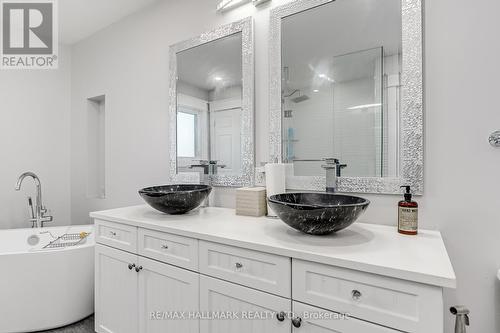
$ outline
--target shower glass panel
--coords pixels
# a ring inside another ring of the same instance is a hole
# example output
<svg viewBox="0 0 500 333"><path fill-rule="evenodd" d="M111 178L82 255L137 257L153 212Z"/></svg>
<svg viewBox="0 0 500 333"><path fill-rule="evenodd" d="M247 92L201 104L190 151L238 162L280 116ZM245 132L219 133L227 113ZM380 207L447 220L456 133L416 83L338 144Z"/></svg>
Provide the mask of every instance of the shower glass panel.
<svg viewBox="0 0 500 333"><path fill-rule="evenodd" d="M383 177L384 164L387 160L384 149L383 92L383 49L380 47L333 57L322 60L322 71L318 75L318 80L312 80L309 87L293 88L287 87L283 93L283 150L286 163L294 163L294 174L302 176L323 175L321 158L330 157L338 158L342 163L349 166L343 170L343 176ZM289 86L295 76L290 67L284 67L282 76L288 79Z"/></svg>
<svg viewBox="0 0 500 333"><path fill-rule="evenodd" d="M334 57L332 72L340 79L332 84L333 104L333 126L332 139L333 155L349 166L343 170L343 176L383 177L383 118L382 112L383 98L382 92L383 80L383 48L377 48Z"/></svg>

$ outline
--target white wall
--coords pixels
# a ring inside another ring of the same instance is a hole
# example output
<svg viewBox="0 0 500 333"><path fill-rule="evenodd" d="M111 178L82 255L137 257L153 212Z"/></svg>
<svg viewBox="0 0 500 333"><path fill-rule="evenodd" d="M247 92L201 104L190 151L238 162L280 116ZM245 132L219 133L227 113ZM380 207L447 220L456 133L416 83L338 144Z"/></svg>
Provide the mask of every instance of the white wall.
<svg viewBox="0 0 500 333"><path fill-rule="evenodd" d="M500 183L500 150L491 148L487 142L488 133L500 127L500 115L497 98L499 87L500 67L498 63L500 22L497 18L500 2L496 0L433 0L426 3L425 26L426 90L425 143L425 195L419 198L421 227L441 229L458 277L458 289L445 292L445 306L462 303L472 309L470 333L500 332L500 289L495 277L496 269L500 267L500 215L497 209L500 199L497 189ZM168 176L168 45L193 36L222 24L251 15L255 18L256 80L257 163L268 159L268 7L256 9L248 5L220 15L215 14L213 1L184 0L163 2L124 20L73 47L72 180L72 217L77 222L86 221L88 210L142 203L135 190L147 185L167 182ZM107 187L108 199L100 201L86 200L84 187L84 109L82 104L88 96L107 95ZM398 196L366 195L373 202L361 221L395 226ZM235 205L229 189L215 199L218 204ZM446 312L447 324L446 332L452 332L451 317ZM287 1L273 0L272 7Z"/></svg>
<svg viewBox="0 0 500 333"><path fill-rule="evenodd" d="M13 191L18 175L25 171L33 171L41 178L44 203L55 217L54 225L65 225L70 223L70 162L69 158L70 114L71 52L67 47L59 46L59 70L0 70L0 205L2 209L0 216L0 229L30 227L27 205L27 195L32 196L35 200L35 187L31 179L26 179L20 192Z"/></svg>

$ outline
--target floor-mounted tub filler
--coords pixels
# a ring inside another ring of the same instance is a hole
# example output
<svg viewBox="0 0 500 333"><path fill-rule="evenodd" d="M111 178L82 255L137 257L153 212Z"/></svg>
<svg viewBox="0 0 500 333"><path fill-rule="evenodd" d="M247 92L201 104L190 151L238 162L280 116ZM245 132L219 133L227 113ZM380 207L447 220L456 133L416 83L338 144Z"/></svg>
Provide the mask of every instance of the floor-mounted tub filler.
<svg viewBox="0 0 500 333"><path fill-rule="evenodd" d="M0 293L2 300L0 304L0 333L33 332L64 326L78 321L94 313L94 237L92 225L77 226L51 227L44 228L12 229L0 231L0 261L1 273Z"/></svg>

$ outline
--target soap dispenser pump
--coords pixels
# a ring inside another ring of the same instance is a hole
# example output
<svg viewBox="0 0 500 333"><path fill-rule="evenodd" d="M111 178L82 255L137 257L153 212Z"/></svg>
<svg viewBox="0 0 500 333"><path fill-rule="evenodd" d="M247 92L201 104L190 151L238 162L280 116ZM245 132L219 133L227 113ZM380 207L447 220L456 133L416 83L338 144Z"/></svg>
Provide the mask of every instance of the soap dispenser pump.
<svg viewBox="0 0 500 333"><path fill-rule="evenodd" d="M405 188L404 199L398 203L398 232L402 234L409 235L416 235L418 232L418 203L412 200L411 187L409 186L401 186L401 188Z"/></svg>

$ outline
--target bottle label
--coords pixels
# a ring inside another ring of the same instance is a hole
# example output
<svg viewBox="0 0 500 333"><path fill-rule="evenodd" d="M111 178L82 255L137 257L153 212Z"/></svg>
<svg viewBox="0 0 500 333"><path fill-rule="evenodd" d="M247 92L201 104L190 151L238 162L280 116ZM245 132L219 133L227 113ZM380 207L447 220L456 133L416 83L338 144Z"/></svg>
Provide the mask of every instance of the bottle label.
<svg viewBox="0 0 500 333"><path fill-rule="evenodd" d="M418 228L418 208L414 207L399 207L399 224L398 226L400 230L405 231L412 232L416 232Z"/></svg>

